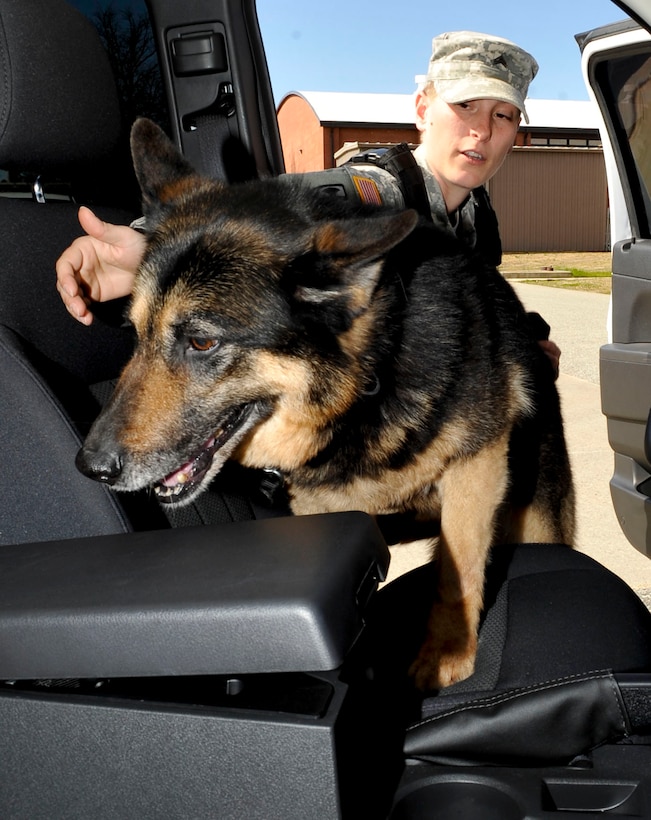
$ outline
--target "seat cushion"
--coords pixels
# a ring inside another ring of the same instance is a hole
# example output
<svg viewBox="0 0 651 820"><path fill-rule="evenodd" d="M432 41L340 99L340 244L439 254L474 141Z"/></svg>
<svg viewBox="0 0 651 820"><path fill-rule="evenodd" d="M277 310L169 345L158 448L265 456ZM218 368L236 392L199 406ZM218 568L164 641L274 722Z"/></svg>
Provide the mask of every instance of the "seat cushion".
<svg viewBox="0 0 651 820"><path fill-rule="evenodd" d="M56 289L55 263L60 253L82 232L77 219L77 208L73 203L55 201L39 204L30 201L0 197L0 222L2 226L3 252L0 261L0 323L10 327L55 363L86 383L98 382L117 376L133 349L133 333L124 327L124 304L108 302L96 308L97 320L89 327L79 324L67 312ZM128 225L129 213L121 209L98 208L97 212L104 220Z"/></svg>
<svg viewBox="0 0 651 820"><path fill-rule="evenodd" d="M425 696L414 690L407 671L422 642L435 589L435 565L426 565L397 579L378 594L375 609L369 616L368 663L403 707L403 725L408 725L404 752L409 756L439 762L472 764L480 761L511 764L519 760L566 761L617 733L624 737L631 729L612 673L651 672L651 615L636 595L621 579L587 556L559 544L524 544L495 547L487 574L484 608L474 675L462 682Z"/></svg>
<svg viewBox="0 0 651 820"><path fill-rule="evenodd" d="M523 544L495 547L487 574L485 598L475 673L468 679L424 698L413 689L406 673L422 641L435 590L436 566L429 564L403 575L380 591L371 617L367 649L378 674L397 684L401 680L411 704L411 717L415 719L476 695L533 685L549 680L604 669L625 672L651 669L651 615L638 597L623 581L590 557L559 544Z"/></svg>

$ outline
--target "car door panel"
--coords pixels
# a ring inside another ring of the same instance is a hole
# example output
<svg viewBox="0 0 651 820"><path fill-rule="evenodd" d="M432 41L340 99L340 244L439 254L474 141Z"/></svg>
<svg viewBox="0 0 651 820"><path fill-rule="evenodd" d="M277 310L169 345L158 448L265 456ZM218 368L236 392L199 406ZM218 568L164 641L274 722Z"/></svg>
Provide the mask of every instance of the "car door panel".
<svg viewBox="0 0 651 820"><path fill-rule="evenodd" d="M612 289L612 339L620 344L651 342L651 239L629 239L616 244L613 251L612 266L613 270Z"/></svg>
<svg viewBox="0 0 651 820"><path fill-rule="evenodd" d="M603 116L602 135L610 195L612 248L612 298L610 342L600 350L600 375L602 410L607 418L608 439L615 455L611 491L614 507L623 531L632 544L642 552L651 554L651 460L647 446L649 413L651 406L651 235L649 227L651 176L651 146L645 121L647 102L651 101L651 42L647 33L629 22L594 31L579 41L583 52L584 73Z"/></svg>
<svg viewBox="0 0 651 820"><path fill-rule="evenodd" d="M272 92L258 24L254 0L190 0L181 4L174 0L148 0L171 117L172 136L191 163L205 173L234 182L256 176L282 173L284 168Z"/></svg>
<svg viewBox="0 0 651 820"><path fill-rule="evenodd" d="M606 416L609 442L615 454L613 475L611 479L611 494L620 525L627 538L641 551L649 553L645 547L649 542L648 536L651 517L651 469L647 442L649 437L649 409L651 405L651 344L647 343L607 344L600 352L600 380L602 388L602 410Z"/></svg>

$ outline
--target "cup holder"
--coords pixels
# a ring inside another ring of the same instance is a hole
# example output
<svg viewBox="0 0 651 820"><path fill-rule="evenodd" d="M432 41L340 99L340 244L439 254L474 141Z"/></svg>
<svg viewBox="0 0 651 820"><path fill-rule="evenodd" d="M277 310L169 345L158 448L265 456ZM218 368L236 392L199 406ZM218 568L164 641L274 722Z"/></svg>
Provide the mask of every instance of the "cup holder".
<svg viewBox="0 0 651 820"><path fill-rule="evenodd" d="M454 781L426 781L405 790L402 796L398 798L391 815L391 820L465 820L524 820L526 814L519 802L509 794L493 785L454 779Z"/></svg>

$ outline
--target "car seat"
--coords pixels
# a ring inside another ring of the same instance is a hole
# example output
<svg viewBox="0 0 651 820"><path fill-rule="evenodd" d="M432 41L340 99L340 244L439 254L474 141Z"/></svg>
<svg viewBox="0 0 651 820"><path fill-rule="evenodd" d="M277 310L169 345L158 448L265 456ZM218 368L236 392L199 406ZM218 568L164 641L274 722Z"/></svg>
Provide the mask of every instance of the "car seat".
<svg viewBox="0 0 651 820"><path fill-rule="evenodd" d="M359 513L221 524L173 528L140 497L131 506L75 473L72 463L78 442L97 407L93 389L114 375L132 347L117 311L84 329L68 318L54 289L53 261L77 232L75 204L51 199L43 203L0 197L1 226L12 230L0 270L0 429L3 462L0 570L0 716L5 752L0 768L0 813L4 817L200 817L240 818L423 817L489 818L618 815L644 817L651 804L647 772L651 758L645 733L651 723L651 616L631 590L602 566L562 545L496 546L488 577L476 672L469 680L438 693L415 693L406 671L420 640L433 591L432 566L414 570L375 593L387 563L386 546L375 524ZM0 167L28 169L43 176L76 171L80 158L96 166L111 159L119 129L108 65L93 27L62 0L1 0L0 62L7 71L0 143ZM256 516L250 501L234 492L227 520ZM66 76L44 91L31 63L37 45L49 83ZM124 206L106 216L124 222L133 214ZM101 128L78 134L105 113ZM45 96L50 107L44 121L38 103ZM96 207L102 198L101 185L91 196Z"/></svg>
<svg viewBox="0 0 651 820"><path fill-rule="evenodd" d="M10 488L14 514L0 528L0 544L15 538L31 540L106 532L111 518L100 514L107 493L84 482L69 474L56 494L51 486L43 493L43 476L63 473L54 464L68 465L133 348L133 333L124 323L125 300L95 307L96 319L90 327L81 326L68 315L55 288L54 264L60 254L81 232L77 217L78 204L87 204L108 221L128 225L138 214L137 188L128 153L129 124L122 121L118 95L110 63L94 24L63 0L6 0L0 7L0 69L5 80L0 88L0 166L9 176L0 187L0 218L3 252L0 262L0 324L6 328L0 335L1 377L11 384L20 358L20 381L15 382L16 397L34 410L22 426L15 427L16 406L6 403L0 411L5 449L2 461L14 477ZM260 482L249 472L232 468L197 502L179 510L167 506L164 513L146 494L123 500L114 530L119 533L125 525L137 529L224 522L273 515L274 511L255 501ZM45 440L54 441L54 425L34 429L34 420L51 412L60 420L62 409L68 415L67 448L59 438L56 455L50 452ZM97 528L89 518L71 516L70 511L87 507L98 509ZM23 510L38 499L36 514L21 515ZM34 54L43 70L34 71ZM37 514L41 503L48 515Z"/></svg>
<svg viewBox="0 0 651 820"><path fill-rule="evenodd" d="M3 483L3 506L0 521L0 544L131 530L131 524L120 503L61 467L73 458L84 431L98 410L89 386L116 377L133 347L130 331L124 328L120 305L110 306L90 328L84 328L67 315L55 287L55 263L61 251L81 232L76 215L80 201L92 205L103 218L127 224L134 216L133 196L125 195L119 207L106 184L119 167L119 146L123 131L117 93L107 57L93 24L67 3L35 0L8 0L0 6L0 166L7 176L0 184L0 221L3 251L0 266L0 381L3 393L0 430L3 468L14 476ZM129 178L126 164L122 177Z"/></svg>

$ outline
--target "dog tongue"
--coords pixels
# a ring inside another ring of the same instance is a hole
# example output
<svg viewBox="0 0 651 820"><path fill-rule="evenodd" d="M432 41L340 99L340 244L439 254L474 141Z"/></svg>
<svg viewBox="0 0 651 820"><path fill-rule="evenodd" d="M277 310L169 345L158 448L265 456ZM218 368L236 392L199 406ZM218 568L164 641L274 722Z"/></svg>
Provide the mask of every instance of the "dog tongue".
<svg viewBox="0 0 651 820"><path fill-rule="evenodd" d="M185 483L188 479L190 473L192 472L193 460L189 460L176 471L165 477L160 483L164 486L169 487L173 487L180 483Z"/></svg>
<svg viewBox="0 0 651 820"><path fill-rule="evenodd" d="M213 436L204 446L200 452L195 454L187 461L176 470L164 478L160 483L162 486L171 487L186 483L198 469L199 464L202 460L202 456L207 457L207 452L215 443L215 439Z"/></svg>

